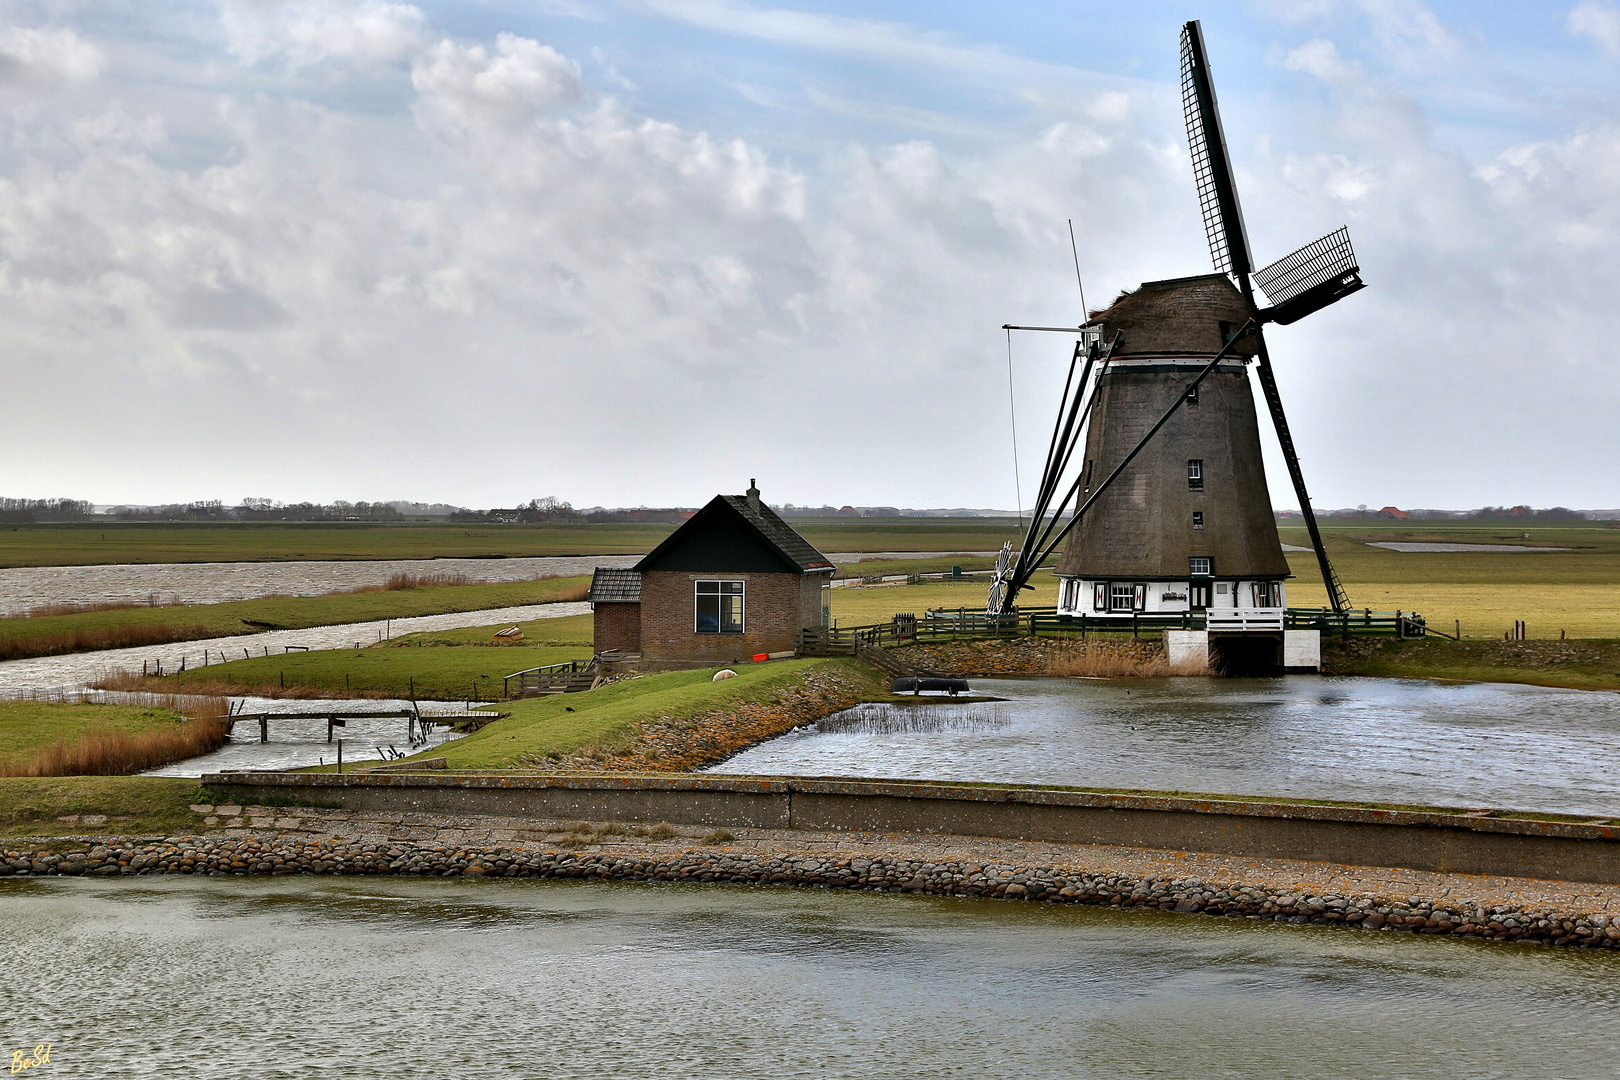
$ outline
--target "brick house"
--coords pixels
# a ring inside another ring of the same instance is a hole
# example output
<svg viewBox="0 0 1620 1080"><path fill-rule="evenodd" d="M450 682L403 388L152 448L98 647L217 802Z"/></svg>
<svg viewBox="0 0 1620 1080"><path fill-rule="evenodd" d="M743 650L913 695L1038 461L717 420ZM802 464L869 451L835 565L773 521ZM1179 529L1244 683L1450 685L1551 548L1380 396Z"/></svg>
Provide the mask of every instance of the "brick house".
<svg viewBox="0 0 1620 1080"><path fill-rule="evenodd" d="M763 503L753 482L744 496L716 496L631 569L597 568L590 595L594 613L595 651L639 654L643 670L736 663L756 655L792 651L797 630L826 625L826 591L834 570L833 564Z"/></svg>

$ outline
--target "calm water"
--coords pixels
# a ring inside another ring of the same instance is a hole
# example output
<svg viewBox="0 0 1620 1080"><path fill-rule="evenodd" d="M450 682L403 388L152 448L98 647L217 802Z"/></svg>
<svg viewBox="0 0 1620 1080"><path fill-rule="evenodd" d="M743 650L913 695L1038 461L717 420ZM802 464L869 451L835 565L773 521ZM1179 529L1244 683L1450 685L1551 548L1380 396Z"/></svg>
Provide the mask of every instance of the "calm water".
<svg viewBox="0 0 1620 1080"><path fill-rule="evenodd" d="M969 1077L1527 1078L1611 1077L1620 1041L1612 1016L1620 1001L1620 961L1611 955L1119 911L754 888L298 878L292 880L1 881L0 1026L6 1050L54 1042L46 1077L510 1076L515 1077Z"/></svg>
<svg viewBox="0 0 1620 1080"><path fill-rule="evenodd" d="M1000 706L938 706L935 716L961 716L929 730L834 731L843 717L782 736L734 757L712 771L735 773L869 776L1080 785L1515 808L1599 815L1620 814L1620 694L1496 684L1449 684L1418 680L1293 676L1279 679L1042 680L970 680L975 691L1011 699ZM860 706L869 728L905 728L903 707Z"/></svg>
<svg viewBox="0 0 1620 1080"><path fill-rule="evenodd" d="M206 659L219 664L221 655L242 659L244 649L251 655L276 654L290 645L313 649L337 649L377 643L385 634L397 638L411 633L518 622L590 613L589 602L543 604L278 631L140 647L0 662L0 697L73 692L115 671L142 671L142 664L161 665L165 672L176 669L184 657L187 668L203 667Z"/></svg>

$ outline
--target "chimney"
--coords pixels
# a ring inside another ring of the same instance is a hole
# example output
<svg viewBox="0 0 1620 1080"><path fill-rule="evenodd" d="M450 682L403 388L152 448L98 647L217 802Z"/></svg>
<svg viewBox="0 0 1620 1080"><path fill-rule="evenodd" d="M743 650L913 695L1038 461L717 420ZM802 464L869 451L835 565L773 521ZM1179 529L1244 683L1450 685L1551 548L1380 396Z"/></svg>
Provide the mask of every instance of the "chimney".
<svg viewBox="0 0 1620 1080"><path fill-rule="evenodd" d="M751 477L750 485L746 493L746 498L751 509L758 512L760 504L760 493L757 487L757 480Z"/></svg>

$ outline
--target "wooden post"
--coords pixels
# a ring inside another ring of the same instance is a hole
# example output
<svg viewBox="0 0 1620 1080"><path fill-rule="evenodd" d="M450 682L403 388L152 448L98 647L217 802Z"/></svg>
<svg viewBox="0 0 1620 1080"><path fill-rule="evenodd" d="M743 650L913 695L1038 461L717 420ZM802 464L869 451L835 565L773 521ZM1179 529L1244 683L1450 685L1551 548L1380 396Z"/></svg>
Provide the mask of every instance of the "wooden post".
<svg viewBox="0 0 1620 1080"><path fill-rule="evenodd" d="M341 774L342 768L343 740L337 740L337 772Z"/></svg>
<svg viewBox="0 0 1620 1080"><path fill-rule="evenodd" d="M333 743L334 721L334 717L328 715L327 720L327 736L326 740L328 744Z"/></svg>
<svg viewBox="0 0 1620 1080"><path fill-rule="evenodd" d="M268 716L261 715L259 719L260 731L260 738L261 744L268 742Z"/></svg>

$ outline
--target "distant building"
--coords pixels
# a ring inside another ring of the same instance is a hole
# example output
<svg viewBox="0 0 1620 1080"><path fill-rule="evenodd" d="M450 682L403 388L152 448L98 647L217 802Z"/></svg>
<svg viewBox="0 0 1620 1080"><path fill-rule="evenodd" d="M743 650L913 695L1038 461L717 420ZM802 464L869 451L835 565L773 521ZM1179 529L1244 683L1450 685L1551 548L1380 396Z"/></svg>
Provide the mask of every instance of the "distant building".
<svg viewBox="0 0 1620 1080"><path fill-rule="evenodd" d="M595 651L639 654L643 670L694 667L737 662L759 654L791 652L797 630L827 625L827 591L835 566L759 499L758 489L752 485L744 495L719 495L692 516L631 569L597 568L591 590Z"/></svg>
<svg viewBox="0 0 1620 1080"><path fill-rule="evenodd" d="M1379 511L1379 515L1384 517L1401 520L1407 520L1410 516L1408 512L1393 506L1386 506Z"/></svg>

